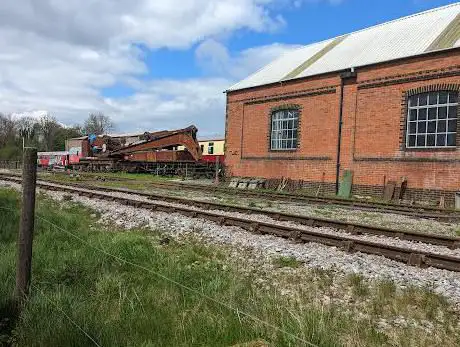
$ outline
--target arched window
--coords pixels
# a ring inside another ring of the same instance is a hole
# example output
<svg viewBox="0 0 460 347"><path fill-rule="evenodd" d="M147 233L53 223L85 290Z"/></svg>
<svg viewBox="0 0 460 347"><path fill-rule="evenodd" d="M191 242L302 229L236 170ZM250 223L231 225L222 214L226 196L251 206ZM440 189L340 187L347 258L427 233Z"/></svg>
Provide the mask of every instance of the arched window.
<svg viewBox="0 0 460 347"><path fill-rule="evenodd" d="M447 148L456 146L458 111L458 101L459 93L456 91L437 91L433 92L420 93L408 97L408 111L406 137L406 148Z"/></svg>
<svg viewBox="0 0 460 347"><path fill-rule="evenodd" d="M271 150L293 150L297 148L298 133L299 115L299 111L296 109L281 109L273 112L271 116L271 127L270 146Z"/></svg>

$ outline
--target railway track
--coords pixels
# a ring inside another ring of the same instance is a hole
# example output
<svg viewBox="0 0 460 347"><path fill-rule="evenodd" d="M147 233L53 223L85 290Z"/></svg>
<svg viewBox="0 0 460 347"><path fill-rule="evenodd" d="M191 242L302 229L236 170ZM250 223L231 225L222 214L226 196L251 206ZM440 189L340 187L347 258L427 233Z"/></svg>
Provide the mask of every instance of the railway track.
<svg viewBox="0 0 460 347"><path fill-rule="evenodd" d="M268 212L261 210L189 200L190 204L197 204L202 210L197 210L187 206L172 206L152 201L139 201L138 199L111 195L110 192L119 192L135 194L157 199L158 195L143 193L121 189L115 189L103 187L80 187L73 185L65 185L40 181L36 184L43 189L62 191L98 199L114 201L127 205L170 213L179 213L188 217L201 218L215 222L221 225L236 226L257 234L268 234L300 242L314 242L343 249L348 252L359 252L382 256L411 265L422 267L433 267L453 271L460 272L460 258L451 256L389 245L375 242L371 242L350 237L271 223L257 222L252 219L223 215L216 210L238 209L232 211L263 214ZM416 241L456 248L460 247L460 238L402 231L343 222L275 213L274 217L279 214L278 220L285 218L305 218L296 221L303 224L314 226L345 227L351 232L376 234ZM18 183L22 182L19 177L9 177L2 174L1 179Z"/></svg>
<svg viewBox="0 0 460 347"><path fill-rule="evenodd" d="M460 220L460 210L450 209L444 209L427 206L418 206L404 205L381 202L370 202L333 198L319 197L293 193L280 193L255 190L243 190L236 188L228 188L224 187L199 184L188 184L173 182L152 182L151 185L157 188L165 189L186 190L214 192L240 196L292 202L325 204L330 205L335 205L352 209L356 209L379 212L385 212L410 216L421 218L433 219L443 221L455 221Z"/></svg>
<svg viewBox="0 0 460 347"><path fill-rule="evenodd" d="M244 190L236 188L199 184L188 184L177 182L149 182L150 186L162 189L185 190L205 192L213 192L244 197L259 198L269 200L287 201L293 203L312 203L328 205L334 205L350 209L386 213L390 213L441 221L460 221L460 209L439 208L430 206L400 204L381 202L370 202L328 197L321 197L295 193L284 193L256 190ZM135 178L124 178L120 180L135 181Z"/></svg>
<svg viewBox="0 0 460 347"><path fill-rule="evenodd" d="M66 185L91 190L96 189L99 191L133 194L151 199L164 201L169 203L186 205L207 210L219 210L227 212L236 212L250 215L255 214L263 215L278 221L282 221L293 222L313 227L328 227L347 232L353 235L359 235L364 234L382 236L401 239L402 240L425 243L440 246L444 246L453 249L460 248L460 238L426 233L400 230L396 230L391 228L374 226L364 224L324 218L271 211L265 210L258 208L245 207L219 203L196 200L153 193L144 192L120 188L105 187L96 185L89 185L77 183L66 183ZM17 182L21 182L19 177L10 177L0 173L0 178L12 179ZM51 183L58 185L63 184L51 181Z"/></svg>

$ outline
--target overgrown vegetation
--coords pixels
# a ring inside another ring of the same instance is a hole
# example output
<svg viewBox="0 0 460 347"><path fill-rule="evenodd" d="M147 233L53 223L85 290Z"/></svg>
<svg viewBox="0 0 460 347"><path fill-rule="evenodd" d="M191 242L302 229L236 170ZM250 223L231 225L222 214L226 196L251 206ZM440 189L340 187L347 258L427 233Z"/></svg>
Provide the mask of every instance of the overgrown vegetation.
<svg viewBox="0 0 460 347"><path fill-rule="evenodd" d="M317 305L314 298L337 290L333 272L320 270L312 271L307 279L299 277L298 272L303 269L294 258L282 257L273 259L273 265L287 275L282 278L271 278L272 282L300 285L293 296L280 295L281 288L260 286L255 274L249 275L231 261L226 250L190 241L179 243L161 234L146 230L124 231L97 225L95 212L86 209L67 198L65 203L56 203L40 197L37 210L38 216L34 243L33 280L30 300L18 320L12 325L14 314L11 310L10 300L14 285L15 242L19 216L18 195L14 191L0 190L0 341L20 346L90 346L94 343L78 329L65 315L77 324L101 346L226 346L243 345L251 341L265 341L271 346L306 346L306 341L321 346L378 346L391 345L426 346L438 345L453 346L459 342L458 335L448 330L456 323L455 316L444 316L445 330L439 331L439 337L429 333L417 334L418 330L406 328L385 334L375 330L377 318L405 314L423 319L438 316L441 309L447 311L447 302L430 292L413 289L398 293L394 284L388 281L372 288L359 276L351 276L348 280L350 295L345 290L342 295L365 306L360 310L369 314L369 318L361 318L343 304ZM57 229L43 220L52 222L63 229ZM66 230L79 238L71 237ZM252 320L245 313L257 318Z"/></svg>
<svg viewBox="0 0 460 347"><path fill-rule="evenodd" d="M64 182L73 181L79 181L87 183L91 183L105 185L109 184L115 186L123 187L132 185L136 185L145 189L151 187L149 184L153 182L159 182L171 180L171 178L156 175L149 173L141 174L143 173L135 173L137 174L123 172L103 173L77 172L75 174L76 176L65 173L60 173L56 172L51 175L47 173L45 174L46 179Z"/></svg>
<svg viewBox="0 0 460 347"><path fill-rule="evenodd" d="M106 232L91 227L90 212L75 204L58 205L41 199L37 209L38 215L72 232L84 241L78 240L38 219L34 247L32 295L14 329L10 341L19 346L89 346L93 343L65 317L64 312L102 346L228 346L262 338L274 346L300 346L305 344L294 337L325 346L340 346L340 332L357 328L339 313L307 309L296 303L281 299L269 291L260 291L226 264L222 254L216 249L198 244L178 244L170 241L167 245L160 245L161 236L138 231L127 232ZM0 191L0 224L2 232L0 243L0 307L7 307L14 285L15 237L18 225L18 202L16 193ZM366 326L358 336L375 345L384 342L383 337ZM247 317L240 311L228 310L227 304L287 331L283 333ZM142 267L136 267L110 257L88 246L85 242ZM194 290L190 291L156 276L151 272L157 272ZM203 296L210 296L214 301ZM9 312L0 311L4 315Z"/></svg>

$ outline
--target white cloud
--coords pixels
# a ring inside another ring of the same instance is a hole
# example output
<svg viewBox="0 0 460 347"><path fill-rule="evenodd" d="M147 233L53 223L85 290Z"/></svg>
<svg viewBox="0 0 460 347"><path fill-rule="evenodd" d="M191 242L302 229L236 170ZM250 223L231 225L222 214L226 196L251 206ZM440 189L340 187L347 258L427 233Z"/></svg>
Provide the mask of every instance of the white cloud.
<svg viewBox="0 0 460 347"><path fill-rule="evenodd" d="M37 120L44 116L48 116L49 115L48 111L42 110L35 110L33 111L26 112L20 113L12 113L11 116L12 120L18 120L22 118L31 118Z"/></svg>
<svg viewBox="0 0 460 347"><path fill-rule="evenodd" d="M107 99L106 101L113 111L113 117L122 129L132 121L131 115L136 115L135 123L130 125L132 130L142 130L146 129L155 130L173 127L183 127L193 124L198 126L200 135L205 135L217 133L223 134L225 98L223 91L228 85L229 81L225 79L209 78L207 79L191 79L183 81L171 80L157 80L147 83L133 95L122 99Z"/></svg>
<svg viewBox="0 0 460 347"><path fill-rule="evenodd" d="M212 39L208 39L200 44L196 50L196 57L199 64L211 74L216 74L228 76L231 80L238 80L246 77L283 54L302 46L299 45L291 45L276 43L269 45L260 46L247 49L232 55L223 44Z"/></svg>
<svg viewBox="0 0 460 347"><path fill-rule="evenodd" d="M120 43L141 42L152 48L163 47L186 47L207 37L243 28L258 31L272 30L283 22L270 14L270 4L277 0L170 0L166 1L148 0L132 1L128 0L18 0L16 1L0 1L0 26L23 32L29 32L51 40L62 41L70 44L97 47L109 47Z"/></svg>
<svg viewBox="0 0 460 347"><path fill-rule="evenodd" d="M0 1L0 105L0 112L24 112L38 110L47 110L65 124L81 123L89 112L99 110L114 116L120 130L161 128L187 125L194 121L205 133L222 132L224 124L224 96L221 92L236 79L242 77L290 47L278 44L247 50L232 56L223 45L210 39L226 36L240 29L255 31L271 31L283 25L285 21L276 13L277 5L293 0L137 0L18 0L13 1ZM190 47L203 41L196 55L202 62L208 59L213 67L213 74L225 77L181 81L175 80L161 80L147 81L137 78L149 70L143 61L143 52L137 48L139 44L152 49L163 47L174 49ZM135 94L127 98L109 99L101 97L101 90L118 82L127 83L134 87Z"/></svg>

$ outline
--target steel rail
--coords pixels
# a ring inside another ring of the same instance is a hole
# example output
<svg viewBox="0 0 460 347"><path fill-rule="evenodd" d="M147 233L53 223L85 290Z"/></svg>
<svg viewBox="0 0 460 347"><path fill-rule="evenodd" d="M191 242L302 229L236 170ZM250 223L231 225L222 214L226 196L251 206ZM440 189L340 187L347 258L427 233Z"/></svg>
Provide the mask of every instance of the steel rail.
<svg viewBox="0 0 460 347"><path fill-rule="evenodd" d="M152 201L146 202L124 197L119 197L107 194L104 192L97 192L71 186L60 185L41 182L36 182L39 187L49 190L63 191L89 197L108 200L135 207L148 209L154 211L161 211L169 213L179 213L186 216L196 218L201 218L215 222L221 225L239 227L254 233L261 234L268 234L299 242L313 242L336 247L348 252L360 252L373 255L381 256L410 265L423 268L430 267L452 271L460 272L460 258L446 255L394 246L361 240L339 235L333 235L311 230L307 230L270 223L258 222L248 219L238 217L224 216L218 213L202 210L198 211L187 207L173 206L169 206ZM17 177L10 180L17 182Z"/></svg>
<svg viewBox="0 0 460 347"><path fill-rule="evenodd" d="M460 210L452 209L445 209L428 206L416 206L379 202L368 202L328 197L319 197L296 193L280 193L256 190L244 190L236 188L230 188L218 186L214 186L199 184L188 184L173 182L153 182L150 184L154 187L166 189L170 188L200 191L208 191L250 197L261 198L293 202L300 202L317 203L331 205L338 205L342 207L346 207L356 209L379 212L386 212L424 218L444 220L460 220Z"/></svg>
<svg viewBox="0 0 460 347"><path fill-rule="evenodd" d="M284 221L293 222L313 227L327 227L339 230L355 235L367 234L371 235L382 236L415 242L420 242L440 246L444 246L453 249L460 248L460 238L456 237L429 233L409 231L369 225L318 217L308 216L271 211L255 208L238 206L169 196L126 189L71 183L61 183L49 182L56 185L77 187L89 190L96 189L100 191L133 194L151 199L161 200L166 202L186 205L208 210L221 210L227 212L236 212L246 214L256 214L263 215L278 221ZM8 179L18 182L22 180L18 177L9 177ZM5 178L5 176L0 174L0 178Z"/></svg>

